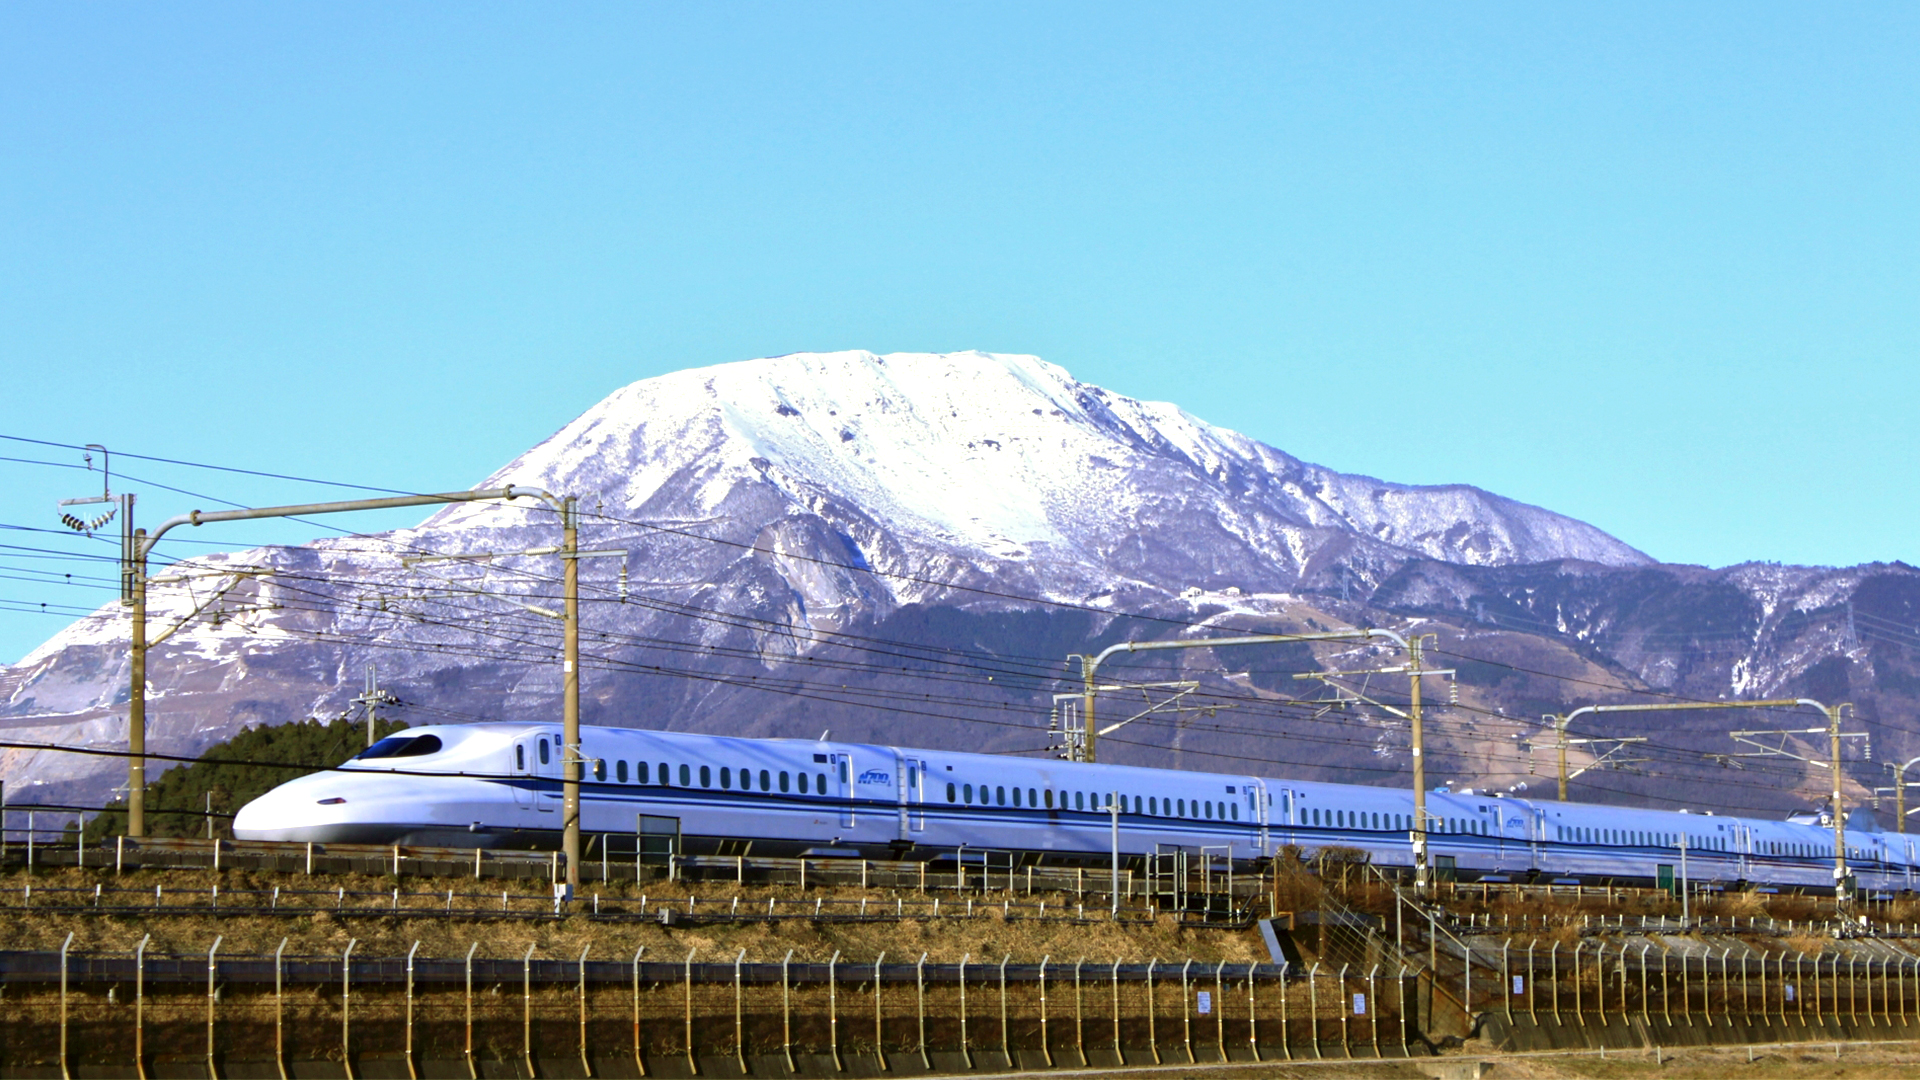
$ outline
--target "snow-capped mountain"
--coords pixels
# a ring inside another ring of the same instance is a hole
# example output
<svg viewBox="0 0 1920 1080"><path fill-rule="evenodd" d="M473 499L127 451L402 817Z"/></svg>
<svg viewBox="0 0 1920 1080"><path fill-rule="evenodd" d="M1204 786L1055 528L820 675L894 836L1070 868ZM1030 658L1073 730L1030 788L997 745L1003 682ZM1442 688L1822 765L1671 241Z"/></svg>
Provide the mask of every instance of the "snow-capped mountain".
<svg viewBox="0 0 1920 1080"><path fill-rule="evenodd" d="M761 734L817 734L1017 750L1037 747L1064 656L1100 641L1174 633L1182 623L1239 627L1435 619L1471 634L1529 638L1579 664L1599 663L1654 686L1722 676L1741 694L1796 678L1829 655L1674 661L1662 628L1634 630L1652 605L1685 625L1688 590L1709 589L1721 606L1764 608L1748 652L1766 653L1766 619L1779 632L1827 586L1819 572L1668 568L1587 524L1467 486L1416 487L1334 472L1195 418L1174 406L1113 395L1032 356L839 353L799 354L679 372L625 386L477 486L522 485L580 499L583 547L627 554L585 562L587 721ZM550 547L558 537L553 513L528 501L447 507L412 530L197 558L153 599L156 626L184 617L238 566L260 570L167 642L150 665L152 746L192 753L246 725L339 713L371 659L417 723L486 716L551 717L558 689L557 628L530 608L553 607L558 568L544 555L442 559ZM116 605L75 623L0 676L0 721L19 739L114 744L124 740L126 615ZM13 751L0 760L0 778L65 781L68 797L102 797L120 772L114 761ZM1232 737L1194 735L1182 752L1226 753ZM1208 659L1218 679L1241 677Z"/></svg>

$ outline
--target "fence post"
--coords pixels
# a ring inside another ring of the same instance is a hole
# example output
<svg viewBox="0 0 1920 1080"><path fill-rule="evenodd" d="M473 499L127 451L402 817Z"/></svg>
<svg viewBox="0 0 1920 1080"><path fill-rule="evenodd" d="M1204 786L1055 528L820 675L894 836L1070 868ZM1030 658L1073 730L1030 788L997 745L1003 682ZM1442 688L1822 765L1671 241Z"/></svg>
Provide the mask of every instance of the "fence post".
<svg viewBox="0 0 1920 1080"><path fill-rule="evenodd" d="M1043 956L1039 966L1038 984L1039 988L1039 1012L1041 1039L1043 1058L1050 1069L1054 1065L1051 1053L1048 1026L1046 971L1050 958L1049 954ZM1031 881L1031 867L1029 867L1029 885Z"/></svg>
<svg viewBox="0 0 1920 1080"><path fill-rule="evenodd" d="M71 1080L68 1057L68 953L75 933L70 931L64 940L60 952L59 1011L59 1063L63 1080ZM211 1064L211 1015L209 1021L209 1060ZM211 982L210 978L209 1007L211 1013Z"/></svg>
<svg viewBox="0 0 1920 1080"><path fill-rule="evenodd" d="M284 951L289 939L284 936L275 954L275 1061L280 1080L288 1080L287 1062L284 1043Z"/></svg>
<svg viewBox="0 0 1920 1080"><path fill-rule="evenodd" d="M584 1077L591 1078L593 1074L588 1055L588 1002L585 965L591 946L589 942L583 949L577 964L578 1003L579 1015L579 1054Z"/></svg>
<svg viewBox="0 0 1920 1080"><path fill-rule="evenodd" d="M350 1032L350 976L351 952L357 943L357 939L351 939L343 952L342 973L342 1034L343 1068L349 1080L353 1080Z"/></svg>
<svg viewBox="0 0 1920 1080"><path fill-rule="evenodd" d="M1188 958L1181 970L1183 1041L1190 1063L1198 1063L1192 1047L1191 1018L1193 1004L1189 973L1193 961Z"/></svg>
<svg viewBox="0 0 1920 1080"><path fill-rule="evenodd" d="M742 966L746 949L741 948L736 956L733 981L734 989L735 1036L737 1061L743 1076L748 1075L749 1071L744 1053ZM583 973L582 991L583 995L582 1036L581 1050L584 1064L586 1049L584 1003L584 975ZM585 954L583 951L582 961L583 971Z"/></svg>
<svg viewBox="0 0 1920 1080"><path fill-rule="evenodd" d="M472 1035L473 1027L473 957L477 947L477 941L473 941L465 958L465 1014L463 1056L468 1067L471 1080L478 1080L477 1063L474 1056Z"/></svg>
<svg viewBox="0 0 1920 1080"><path fill-rule="evenodd" d="M414 982L415 968L414 963L419 943L417 939L412 945L406 958L405 978L405 1048L404 1055L410 1080L419 1080L414 1053Z"/></svg>
<svg viewBox="0 0 1920 1080"><path fill-rule="evenodd" d="M1574 1010L1578 1024L1585 1027L1583 989L1581 978L1580 957L1584 942L1576 938L1576 943L1573 950L1573 978L1575 993Z"/></svg>
<svg viewBox="0 0 1920 1080"><path fill-rule="evenodd" d="M1016 1068L1011 1054L1006 976L1006 966L1010 958L1010 953L1005 955L999 966L999 988L1001 1023L1000 1030L1003 1058L1007 1061L1009 1070ZM1012 891L1013 874L1010 867L1009 878L1009 891Z"/></svg>
<svg viewBox="0 0 1920 1080"><path fill-rule="evenodd" d="M150 934L145 934L136 949L135 1056L136 1073L140 1080L147 1080L144 1051L144 951L150 940Z"/></svg>
<svg viewBox="0 0 1920 1080"><path fill-rule="evenodd" d="M1157 958L1151 958L1146 973L1146 983L1150 1049L1156 1064L1161 1064L1162 1060L1157 1048L1157 1012L1156 991L1154 976Z"/></svg>
<svg viewBox="0 0 1920 1080"><path fill-rule="evenodd" d="M1283 1059L1292 1060L1290 1043L1287 978L1290 966L1284 959L1279 964L1279 1015L1280 1039Z"/></svg>
<svg viewBox="0 0 1920 1080"><path fill-rule="evenodd" d="M1309 994L1309 1032L1311 1045L1316 1059L1323 1059L1323 1053L1320 1044L1318 1024L1317 987L1317 974L1319 963L1317 959L1307 972L1307 979Z"/></svg>
<svg viewBox="0 0 1920 1080"><path fill-rule="evenodd" d="M782 982L783 1050L790 1074L797 1071L793 1058L791 1032L790 977L790 961L794 950L789 949L783 958L781 966Z"/></svg>
<svg viewBox="0 0 1920 1080"><path fill-rule="evenodd" d="M916 992L919 1053L926 1069L931 1069L926 1040L924 968L928 953L923 952L916 965Z"/></svg>
<svg viewBox="0 0 1920 1080"><path fill-rule="evenodd" d="M1412 1057L1411 1048L1406 997L1407 969L1404 962L1399 962L1399 972L1396 980L1397 988L1397 999L1399 1010L1399 1029L1400 1041L1403 1057Z"/></svg>
<svg viewBox="0 0 1920 1080"><path fill-rule="evenodd" d="M531 1035L531 961L536 945L530 944L523 958L523 1054L530 1078L538 1076L532 1052Z"/></svg>
<svg viewBox="0 0 1920 1080"><path fill-rule="evenodd" d="M1512 1021L1512 1012L1511 1005L1513 993L1511 981L1509 957L1510 937L1502 942L1501 956L1502 988L1502 998L1507 1022L1511 1027Z"/></svg>
<svg viewBox="0 0 1920 1080"><path fill-rule="evenodd" d="M699 1075L695 1050L692 1001L693 987L691 967L698 948L693 946L689 951L684 962L684 1033L686 1041L686 1054L692 1075Z"/></svg>
<svg viewBox="0 0 1920 1080"><path fill-rule="evenodd" d="M884 1045L884 1014L881 994L882 982L882 966L886 953L883 949L874 961L874 992L876 1055L881 1071L888 1071L890 1067L887 1061Z"/></svg>
<svg viewBox="0 0 1920 1080"><path fill-rule="evenodd" d="M1559 1007L1561 995L1558 979L1557 956L1557 940L1550 945L1549 957L1550 963L1551 1007L1554 1021L1557 1027L1561 1024Z"/></svg>
<svg viewBox="0 0 1920 1080"><path fill-rule="evenodd" d="M1263 1061L1258 1038L1256 984L1257 962L1249 962L1247 974L1247 981L1249 1016L1249 1044L1252 1058L1256 1063Z"/></svg>
<svg viewBox="0 0 1920 1080"><path fill-rule="evenodd" d="M1117 1061L1122 1065L1126 1064L1122 1043L1121 1028L1121 1007L1118 972L1121 960L1116 958L1111 971L1113 1034L1113 1042Z"/></svg>
<svg viewBox="0 0 1920 1080"><path fill-rule="evenodd" d="M1530 1023L1537 1027L1536 988L1537 981L1535 977L1534 949L1537 942L1529 941L1527 951L1527 969L1525 977L1527 996L1527 1004Z"/></svg>
<svg viewBox="0 0 1920 1080"><path fill-rule="evenodd" d="M1378 1027L1379 1004L1377 994L1377 978L1378 966L1376 963L1370 970L1367 976L1367 995L1366 999L1368 1007L1369 1033L1376 1059L1383 1057L1379 1044ZM1472 1032L1471 1022L1469 1023L1469 1036Z"/></svg>
<svg viewBox="0 0 1920 1080"><path fill-rule="evenodd" d="M958 987L959 991L959 1012L961 1044L964 1059L970 1071L974 1066L970 1046L968 1026L968 1015L966 985L966 969L971 953L964 953L959 965Z"/></svg>
<svg viewBox="0 0 1920 1080"><path fill-rule="evenodd" d="M1351 1010L1347 978L1348 964L1343 964L1338 973L1338 990L1336 1001L1339 1011L1343 1053L1346 1058L1352 1059L1350 1019Z"/></svg>
<svg viewBox="0 0 1920 1080"><path fill-rule="evenodd" d="M1225 1011L1225 999L1223 981L1225 961L1221 960L1216 966L1213 1008L1216 1019L1217 1045L1223 1064L1228 1062L1224 1025Z"/></svg>
<svg viewBox="0 0 1920 1080"><path fill-rule="evenodd" d="M1082 1067L1087 1066L1084 1035L1084 999L1082 979L1082 971L1085 961L1083 956L1075 962L1074 974L1076 1051Z"/></svg>
<svg viewBox="0 0 1920 1080"><path fill-rule="evenodd" d="M837 962L841 955L839 949L835 951L829 962L828 981L830 1013L830 1046L837 1071L845 1071L839 1048L837 1004Z"/></svg>

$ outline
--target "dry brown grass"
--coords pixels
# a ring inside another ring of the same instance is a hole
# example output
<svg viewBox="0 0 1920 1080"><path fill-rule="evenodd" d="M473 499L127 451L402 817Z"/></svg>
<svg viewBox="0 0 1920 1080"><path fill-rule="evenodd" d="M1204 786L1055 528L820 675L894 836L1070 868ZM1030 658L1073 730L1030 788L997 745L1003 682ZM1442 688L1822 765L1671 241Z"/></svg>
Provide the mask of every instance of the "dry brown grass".
<svg viewBox="0 0 1920 1080"><path fill-rule="evenodd" d="M845 959L870 961L884 950L890 961L958 962L963 955L996 961L1009 953L1019 961L1091 959L1141 961L1154 957L1242 963L1268 958L1257 931L1191 930L1167 914L1148 924L1116 924L1095 918L1083 923L1004 916L999 906L1006 893L974 898L979 917L842 923L789 919L774 923L729 923L668 928L652 920L596 920L580 913L561 920L532 921L336 913L323 910L297 915L246 915L182 909L117 915L68 910L11 911L0 922L0 949L57 949L70 931L76 951L130 952L146 934L152 953L204 954L216 935L224 936L223 955L271 954L285 936L289 955L337 954L357 938L355 956L404 955L416 939L425 956L461 956L477 941L482 955L520 957L531 943L538 956L575 958L589 944L595 957L628 959L643 945L651 957L682 959L693 948L703 960L731 959L744 948L750 960L778 960L791 948L796 960L825 961L838 949ZM615 883L586 890L601 894L603 910L634 905L643 892L651 903L697 896L701 903L723 908L738 894L743 908L777 898L869 899L876 909L894 904L890 890L772 888L728 883ZM545 882L464 881L409 878L399 883L403 889L509 892L529 911L534 900L551 900ZM214 879L209 871L154 871L127 876L130 887L205 894ZM306 885L306 878L227 871L219 879L223 895L247 888ZM52 886L91 888L95 882L113 882L113 874L69 869L33 878L42 895ZM383 891L395 886L389 877L328 876L311 879L313 888ZM1071 897L1034 896L1048 901L1048 911L1072 908ZM18 876L0 880L0 902L20 886ZM942 906L964 911L949 893Z"/></svg>

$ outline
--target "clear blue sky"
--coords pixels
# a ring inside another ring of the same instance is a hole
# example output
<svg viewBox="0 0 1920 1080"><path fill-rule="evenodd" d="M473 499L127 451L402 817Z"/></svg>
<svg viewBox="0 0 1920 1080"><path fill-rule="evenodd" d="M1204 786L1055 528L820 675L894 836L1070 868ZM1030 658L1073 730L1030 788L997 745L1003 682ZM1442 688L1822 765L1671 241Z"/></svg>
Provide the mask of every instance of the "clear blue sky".
<svg viewBox="0 0 1920 1080"><path fill-rule="evenodd" d="M1912 4L1037 5L11 4L0 19L0 433L411 489L466 487L624 382L679 368L814 348L1035 352L1119 393L1167 400L1313 461L1402 481L1470 483L1580 517L1673 562L1919 560L1915 419L1920 312L1920 8ZM0 461L0 523L50 525L55 497L86 491L84 475ZM127 463L141 477L247 503L318 496L316 489ZM61 620L0 612L0 660L20 656ZM94 603L98 596L6 579L0 599ZM148 523L198 501L137 484ZM308 538L311 528L263 526L222 534L233 541Z"/></svg>

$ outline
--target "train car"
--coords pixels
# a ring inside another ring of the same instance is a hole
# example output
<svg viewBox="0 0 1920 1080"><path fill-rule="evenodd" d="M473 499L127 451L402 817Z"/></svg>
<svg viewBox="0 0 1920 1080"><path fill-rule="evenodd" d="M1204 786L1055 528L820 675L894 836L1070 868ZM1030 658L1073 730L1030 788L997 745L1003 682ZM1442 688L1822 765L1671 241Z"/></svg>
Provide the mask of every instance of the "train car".
<svg viewBox="0 0 1920 1080"><path fill-rule="evenodd" d="M1118 851L1129 862L1165 851L1205 852L1246 863L1285 849L1352 848L1383 869L1412 866L1413 798L1404 790L1236 774L1195 772L827 741L734 738L594 726L582 730L581 828L588 835L659 838L680 854L834 855L941 860L994 851L1023 864L1098 865ZM561 834L561 740L554 725L483 723L410 729L380 741L339 769L292 780L241 808L233 827L239 839L508 848L556 848ZM1805 890L1833 887L1833 831L1812 815L1777 821L1437 791L1427 798L1429 845L1436 870L1451 879L1666 884L1684 873L1691 881ZM1911 890L1917 865L1911 839L1882 832L1867 813L1855 812L1847 828L1850 868L1866 890Z"/></svg>

